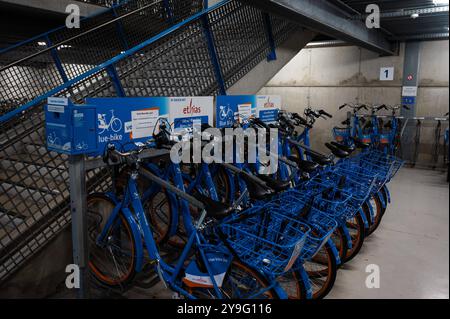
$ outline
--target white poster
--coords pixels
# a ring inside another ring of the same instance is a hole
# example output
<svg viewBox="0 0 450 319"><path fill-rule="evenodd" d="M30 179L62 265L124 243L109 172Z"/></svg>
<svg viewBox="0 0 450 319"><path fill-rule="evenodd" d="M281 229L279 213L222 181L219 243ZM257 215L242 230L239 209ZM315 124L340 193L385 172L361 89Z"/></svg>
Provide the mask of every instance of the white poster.
<svg viewBox="0 0 450 319"><path fill-rule="evenodd" d="M192 127L193 123L207 123L213 127L214 98L211 95L206 97L173 97L169 98L169 110L170 114L169 119L175 130L181 130L190 127Z"/></svg>
<svg viewBox="0 0 450 319"><path fill-rule="evenodd" d="M152 109L147 109L132 111L132 119L131 123L133 139L137 139L142 138L151 137L159 115L159 108L150 108Z"/></svg>
<svg viewBox="0 0 450 319"><path fill-rule="evenodd" d="M413 97L417 96L417 90L418 90L417 86L404 86L402 92L402 96L409 96Z"/></svg>
<svg viewBox="0 0 450 319"><path fill-rule="evenodd" d="M281 110L282 102L281 96L275 95L268 95L264 96L260 94L257 98L257 116L263 121L267 123L272 122L277 120L279 110Z"/></svg>
<svg viewBox="0 0 450 319"><path fill-rule="evenodd" d="M238 107L239 120L240 122L248 119L252 117L252 104L250 103L246 103L244 104L239 104Z"/></svg>

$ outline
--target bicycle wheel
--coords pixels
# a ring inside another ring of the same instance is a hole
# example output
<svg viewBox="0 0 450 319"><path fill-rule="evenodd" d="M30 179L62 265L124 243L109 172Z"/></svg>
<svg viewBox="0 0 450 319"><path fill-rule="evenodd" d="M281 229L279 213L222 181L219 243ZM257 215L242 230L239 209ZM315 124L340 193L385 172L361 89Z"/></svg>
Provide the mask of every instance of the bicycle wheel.
<svg viewBox="0 0 450 319"><path fill-rule="evenodd" d="M100 194L93 194L88 196L87 200L88 222L89 267L95 278L103 284L110 287L122 287L131 282L135 274L135 266L136 262L135 249L135 243L130 226L124 216L120 213L107 232L106 241L98 245L97 238L102 231L109 217L115 206L114 202L104 195Z"/></svg>
<svg viewBox="0 0 450 319"><path fill-rule="evenodd" d="M281 287L286 293L289 299L298 299L303 300L307 298L306 288L301 276L299 272L295 270L291 270L277 278L277 281Z"/></svg>
<svg viewBox="0 0 450 319"><path fill-rule="evenodd" d="M330 245L327 242L312 259L304 262L303 266L307 273L309 278L311 289L312 287L312 299L321 299L325 297L331 290L334 285L336 279L337 271L337 267L336 258Z"/></svg>
<svg viewBox="0 0 450 319"><path fill-rule="evenodd" d="M224 279L222 286L220 289L224 299L277 299L278 296L274 289L267 289L270 285L265 277L264 277L257 272L237 260L233 260ZM201 299L213 299L217 297L214 288L191 287L187 287L186 290L195 297Z"/></svg>
<svg viewBox="0 0 450 319"><path fill-rule="evenodd" d="M362 247L365 237L365 227L363 219L358 213L354 217L346 221L346 227L348 228L352 241L352 248L348 250L347 254L341 262L347 262L354 258L358 254Z"/></svg>
<svg viewBox="0 0 450 319"><path fill-rule="evenodd" d="M154 236L153 236L157 244L165 244L169 239L170 228L172 223L172 205L170 204L170 200L166 190L162 189L161 190L152 195L143 203L143 207L153 232Z"/></svg>
<svg viewBox="0 0 450 319"><path fill-rule="evenodd" d="M348 240L346 236L342 227L337 227L339 228L336 228L331 237L331 239L336 247L337 251L338 249L340 259L343 260L347 254L348 250ZM338 269L342 265L341 263L339 266L338 264Z"/></svg>
<svg viewBox="0 0 450 319"><path fill-rule="evenodd" d="M382 212L383 208L382 209L382 204L378 196L374 195L372 195L362 206L362 208L369 222L369 228L366 232L366 237L370 235L377 229L381 222L383 214ZM370 205L374 214L374 218L373 222L371 222L371 218L369 206L367 205Z"/></svg>
<svg viewBox="0 0 450 319"><path fill-rule="evenodd" d="M111 129L115 132L118 133L122 128L122 123L120 119L116 118L112 121L111 125Z"/></svg>

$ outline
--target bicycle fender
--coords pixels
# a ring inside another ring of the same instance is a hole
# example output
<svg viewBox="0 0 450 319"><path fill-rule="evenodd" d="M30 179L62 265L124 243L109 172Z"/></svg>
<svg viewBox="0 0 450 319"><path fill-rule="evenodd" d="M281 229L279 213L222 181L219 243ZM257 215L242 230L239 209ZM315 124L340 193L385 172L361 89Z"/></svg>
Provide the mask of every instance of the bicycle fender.
<svg viewBox="0 0 450 319"><path fill-rule="evenodd" d="M370 227L367 219L362 209L363 208L359 208L358 210L358 214L360 215L363 220L365 228L368 229L370 228L368 227Z"/></svg>
<svg viewBox="0 0 450 319"><path fill-rule="evenodd" d="M340 261L339 253L334 243L331 239L328 239L327 243L330 247L332 251L336 261L336 264L339 265L341 264L341 259Z"/></svg>
<svg viewBox="0 0 450 319"><path fill-rule="evenodd" d="M382 208L385 209L387 205L386 206L386 202L385 202L383 197L380 191L376 194L376 195L380 201L382 205Z"/></svg>
<svg viewBox="0 0 450 319"><path fill-rule="evenodd" d="M384 184L383 188L385 191L387 198L387 203L391 203L391 197L390 192L386 184L385 186Z"/></svg>
<svg viewBox="0 0 450 319"><path fill-rule="evenodd" d="M371 220L372 224L373 223L375 219L375 215L372 205L370 203L366 203L367 207L368 207Z"/></svg>
<svg viewBox="0 0 450 319"><path fill-rule="evenodd" d="M345 238L346 236L347 241L347 245L348 249L352 249L352 243L351 236L349 232L348 227L345 226L347 225L342 224L340 227L342 228Z"/></svg>
<svg viewBox="0 0 450 319"><path fill-rule="evenodd" d="M130 226L134 238L136 251L135 253L136 255L136 262L135 269L138 273L142 270L143 264L143 259L144 255L143 248L141 233L141 229L140 228L136 222L131 212L128 208L125 208L121 210L123 214Z"/></svg>
<svg viewBox="0 0 450 319"><path fill-rule="evenodd" d="M311 285L308 274L307 273L303 266L303 262L298 262L296 267L301 277L301 278L298 279L303 281L304 285L306 294L306 298L307 300L311 300L313 296L312 286Z"/></svg>

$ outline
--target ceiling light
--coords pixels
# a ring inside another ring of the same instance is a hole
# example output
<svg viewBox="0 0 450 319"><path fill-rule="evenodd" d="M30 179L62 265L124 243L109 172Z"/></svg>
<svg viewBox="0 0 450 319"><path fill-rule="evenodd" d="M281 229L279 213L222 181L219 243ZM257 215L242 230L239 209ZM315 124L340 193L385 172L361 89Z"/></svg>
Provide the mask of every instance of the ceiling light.
<svg viewBox="0 0 450 319"><path fill-rule="evenodd" d="M40 46L46 46L46 42L38 42L36 43Z"/></svg>
<svg viewBox="0 0 450 319"><path fill-rule="evenodd" d="M433 0L433 3L436 5L443 5L447 4L447 5L449 4L449 0Z"/></svg>
<svg viewBox="0 0 450 319"><path fill-rule="evenodd" d="M411 13L411 18L415 19L419 17L419 14L417 13L413 13L412 15Z"/></svg>

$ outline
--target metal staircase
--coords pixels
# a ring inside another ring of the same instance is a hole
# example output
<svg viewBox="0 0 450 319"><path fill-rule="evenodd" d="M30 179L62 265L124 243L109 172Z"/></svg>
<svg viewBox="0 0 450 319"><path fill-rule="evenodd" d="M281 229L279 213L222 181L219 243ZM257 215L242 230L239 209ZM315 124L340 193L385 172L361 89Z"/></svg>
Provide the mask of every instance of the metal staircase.
<svg viewBox="0 0 450 319"><path fill-rule="evenodd" d="M29 57L14 62L0 69L0 99L27 99L26 103L15 103L0 118L0 284L70 223L68 180L67 156L46 151L43 107L48 96L66 96L77 102L82 102L85 97L140 96L186 96L222 94L260 62L273 55L274 49L300 28L296 25L234 0L228 0L197 13L192 1L180 1L170 0L142 6L119 19L91 31L78 34ZM95 170L87 175L88 191L103 191L110 186L106 172ZM172 14L168 14L164 3L171 5ZM149 21L155 24L144 30ZM123 39L128 43L125 50Z"/></svg>

